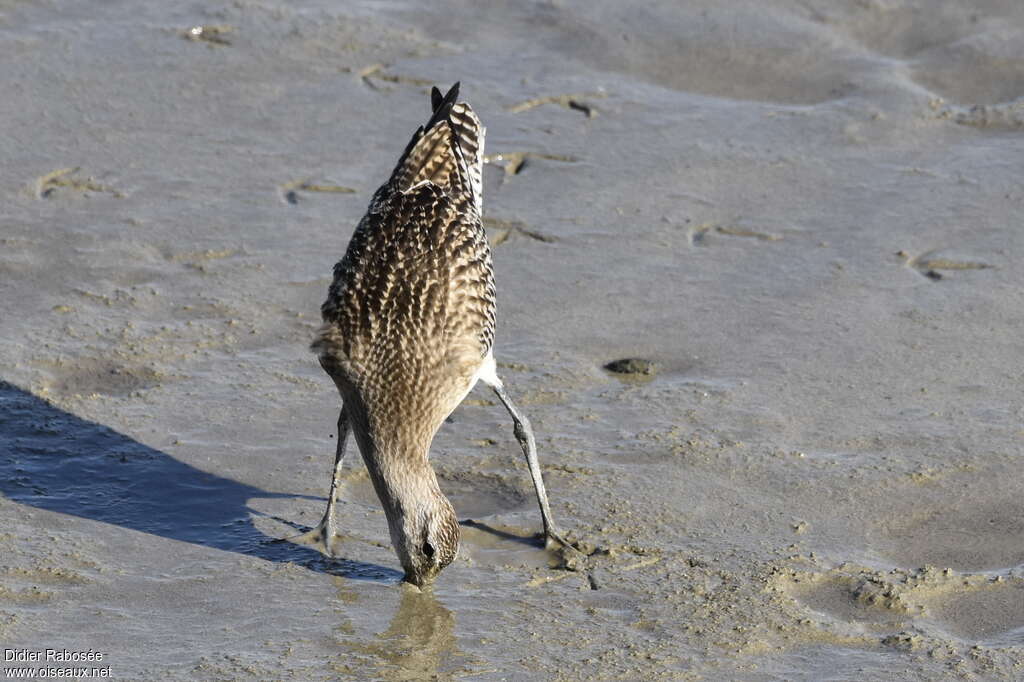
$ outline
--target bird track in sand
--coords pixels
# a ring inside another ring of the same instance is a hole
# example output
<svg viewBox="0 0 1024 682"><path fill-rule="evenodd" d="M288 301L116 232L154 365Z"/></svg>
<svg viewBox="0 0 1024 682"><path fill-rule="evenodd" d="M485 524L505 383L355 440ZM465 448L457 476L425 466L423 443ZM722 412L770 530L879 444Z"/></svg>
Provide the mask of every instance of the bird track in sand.
<svg viewBox="0 0 1024 682"><path fill-rule="evenodd" d="M506 110L513 114L521 113L546 104L557 104L565 108L581 112L588 118L594 118L598 114L597 108L585 101L586 99L605 98L609 95L605 92L601 90L594 92L545 96L527 99L510 107Z"/></svg>
<svg viewBox="0 0 1024 682"><path fill-rule="evenodd" d="M193 42L204 42L211 46L231 46L231 41L225 36L234 30L234 27L227 25L196 25L186 30L181 33L182 37Z"/></svg>
<svg viewBox="0 0 1024 682"><path fill-rule="evenodd" d="M350 194L357 193L357 190L349 187L327 183L314 183L307 179L302 179L286 183L280 187L280 192L284 201L290 204L295 205L299 203L299 192L333 193L336 194Z"/></svg>
<svg viewBox="0 0 1024 682"><path fill-rule="evenodd" d="M431 79L426 79L394 74L390 74L383 72L391 66L384 63L374 63L359 70L355 73L365 85L371 89L376 90L381 90L379 85L374 81L381 81L393 83L428 87L434 85L435 81Z"/></svg>
<svg viewBox="0 0 1024 682"><path fill-rule="evenodd" d="M510 221L493 218L485 217L482 222L489 235L489 241L492 248L505 243L514 235L520 235L529 239L546 243L552 243L556 241L554 237L526 228L524 223L517 221Z"/></svg>
<svg viewBox="0 0 1024 682"><path fill-rule="evenodd" d="M687 237L689 245L693 247L706 246L706 238L709 233L713 233L735 237L753 238L762 241L771 242L783 240L781 235L732 226L716 225L712 223L705 223L688 228Z"/></svg>
<svg viewBox="0 0 1024 682"><path fill-rule="evenodd" d="M898 251L896 255L904 259L904 264L910 267L922 276L934 281L940 281L943 277L942 271L974 270L992 269L996 266L980 261L964 261L938 257L939 249L933 249L914 257L904 250Z"/></svg>
<svg viewBox="0 0 1024 682"><path fill-rule="evenodd" d="M550 160L568 163L577 163L578 159L569 155L545 153L541 152L502 152L483 156L484 164L493 164L502 166L506 178L510 176L521 174L528 164L527 159L537 159Z"/></svg>
<svg viewBox="0 0 1024 682"><path fill-rule="evenodd" d="M55 198L63 189L78 193L82 196L88 197L90 193L107 193L116 198L124 198L124 194L110 186L99 183L91 177L81 178L75 175L82 169L79 167L68 167L53 171L37 178L35 182L35 194L38 199L48 199Z"/></svg>

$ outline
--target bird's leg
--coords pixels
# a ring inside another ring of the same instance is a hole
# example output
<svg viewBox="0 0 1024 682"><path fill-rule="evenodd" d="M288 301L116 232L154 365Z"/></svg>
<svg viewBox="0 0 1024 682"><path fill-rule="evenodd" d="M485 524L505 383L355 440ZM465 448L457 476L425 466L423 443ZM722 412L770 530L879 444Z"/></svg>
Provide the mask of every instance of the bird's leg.
<svg viewBox="0 0 1024 682"><path fill-rule="evenodd" d="M289 541L300 544L308 544L318 547L325 555L333 557L333 542L336 536L336 525L334 519L334 510L342 471L349 426L346 410L342 406L338 421L338 431L336 447L336 456L326 511L320 523L313 529L299 536L288 538Z"/></svg>
<svg viewBox="0 0 1024 682"><path fill-rule="evenodd" d="M499 380L491 386L514 420L514 433L526 457L527 463L534 485L541 512L544 529L546 544L554 541L565 547L574 549L572 545L566 541L557 528L553 519L548 500L537 455L534 435L527 417L519 411Z"/></svg>

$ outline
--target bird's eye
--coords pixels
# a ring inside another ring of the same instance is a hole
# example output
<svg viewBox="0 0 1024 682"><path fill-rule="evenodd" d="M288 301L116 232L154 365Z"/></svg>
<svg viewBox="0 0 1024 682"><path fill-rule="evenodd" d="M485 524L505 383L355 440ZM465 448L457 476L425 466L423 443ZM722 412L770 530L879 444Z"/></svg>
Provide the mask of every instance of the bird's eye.
<svg viewBox="0 0 1024 682"><path fill-rule="evenodd" d="M431 558L434 556L435 550L433 546L429 542L425 542L422 549L424 554L427 558Z"/></svg>

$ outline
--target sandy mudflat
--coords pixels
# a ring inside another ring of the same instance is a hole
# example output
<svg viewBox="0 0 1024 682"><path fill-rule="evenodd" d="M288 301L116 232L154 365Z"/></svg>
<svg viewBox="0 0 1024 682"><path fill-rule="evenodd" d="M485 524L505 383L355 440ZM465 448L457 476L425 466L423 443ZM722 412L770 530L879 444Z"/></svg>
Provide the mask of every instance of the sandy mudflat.
<svg viewBox="0 0 1024 682"><path fill-rule="evenodd" d="M485 11L472 2L283 2L94 2L0 2L0 380L0 640L5 648L99 650L118 679L376 678L383 679L1019 679L1024 669L1024 277L1021 273L1024 131L1024 4L1017 1L833 0L662 3L628 10L622 2L510 2ZM480 523L465 528L462 553L429 595L403 589L385 523L360 461L352 456L340 513L343 559L330 561L304 547L265 543L316 523L327 491L339 398L308 350L332 268L373 192L428 109L427 90L457 81L488 127L485 205L499 287L498 358L506 381L534 422L557 519L587 546L605 548L580 572L557 571L530 537L541 525L506 413L478 388L436 437L432 458L460 516ZM628 357L652 361L651 373L622 377L601 367Z"/></svg>

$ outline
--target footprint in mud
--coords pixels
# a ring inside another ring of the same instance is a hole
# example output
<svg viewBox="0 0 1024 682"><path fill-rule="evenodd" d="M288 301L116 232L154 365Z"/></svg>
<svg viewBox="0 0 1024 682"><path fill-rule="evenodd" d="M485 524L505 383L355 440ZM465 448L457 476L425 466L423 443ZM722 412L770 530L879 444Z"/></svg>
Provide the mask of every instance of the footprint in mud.
<svg viewBox="0 0 1024 682"><path fill-rule="evenodd" d="M517 221L511 221L485 217L482 222L489 235L489 243L492 248L505 243L514 237L522 237L544 243L552 243L557 241L554 237L534 230L528 229L524 223Z"/></svg>
<svg viewBox="0 0 1024 682"><path fill-rule="evenodd" d="M380 63L376 63L365 67L356 72L356 74L366 86L373 90L382 90L377 81L398 84L412 85L422 87L430 87L435 85L435 81L430 79L426 79L386 73L385 70L390 68L391 64Z"/></svg>
<svg viewBox="0 0 1024 682"><path fill-rule="evenodd" d="M708 246L707 237L712 234L717 234L734 237L751 238L761 241L772 242L782 240L782 236L776 234L748 229L734 226L724 226L707 223L691 227L687 230L687 236L690 246Z"/></svg>
<svg viewBox="0 0 1024 682"><path fill-rule="evenodd" d="M35 194L38 199L51 199L68 195L79 196L87 198L96 193L107 193L116 198L124 198L124 194L110 186L102 184L91 177L82 177L78 175L81 167L70 167L56 170L39 177L35 182Z"/></svg>
<svg viewBox="0 0 1024 682"><path fill-rule="evenodd" d="M494 164L502 167L505 178L522 173L530 164L529 159L551 160L566 163L577 163L578 159L569 155L555 154L539 152L503 152L484 156L483 160L484 164Z"/></svg>
<svg viewBox="0 0 1024 682"><path fill-rule="evenodd" d="M300 192L317 193L352 194L357 192L357 190L349 187L328 183L314 183L307 179L293 181L286 183L280 187L280 192L283 199L288 204L295 205L299 203L301 196Z"/></svg>
<svg viewBox="0 0 1024 682"><path fill-rule="evenodd" d="M193 42L202 42L212 46L227 46L231 45L231 41L226 37L235 29L231 26L227 25L197 25L181 32L182 37Z"/></svg>
<svg viewBox="0 0 1024 682"><path fill-rule="evenodd" d="M604 98L608 96L602 89L595 92L547 96L532 98L516 104L506 109L511 113L520 113L547 104L556 104L564 108L580 112L588 118L595 118L598 114L597 108L588 102L589 99Z"/></svg>
<svg viewBox="0 0 1024 682"><path fill-rule="evenodd" d="M1013 646L1018 647L1024 645L1024 581L1017 579L1003 580L972 589L956 591L936 600L927 607L927 614L936 621L938 626L952 636L965 641L995 647Z"/></svg>
<svg viewBox="0 0 1024 682"><path fill-rule="evenodd" d="M919 274L933 281L941 281L944 277L943 271L958 271L991 269L995 266L979 261L971 261L957 260L940 256L940 250L931 250L917 256L910 256L907 251L901 250L896 255L904 259L904 263L915 270Z"/></svg>

